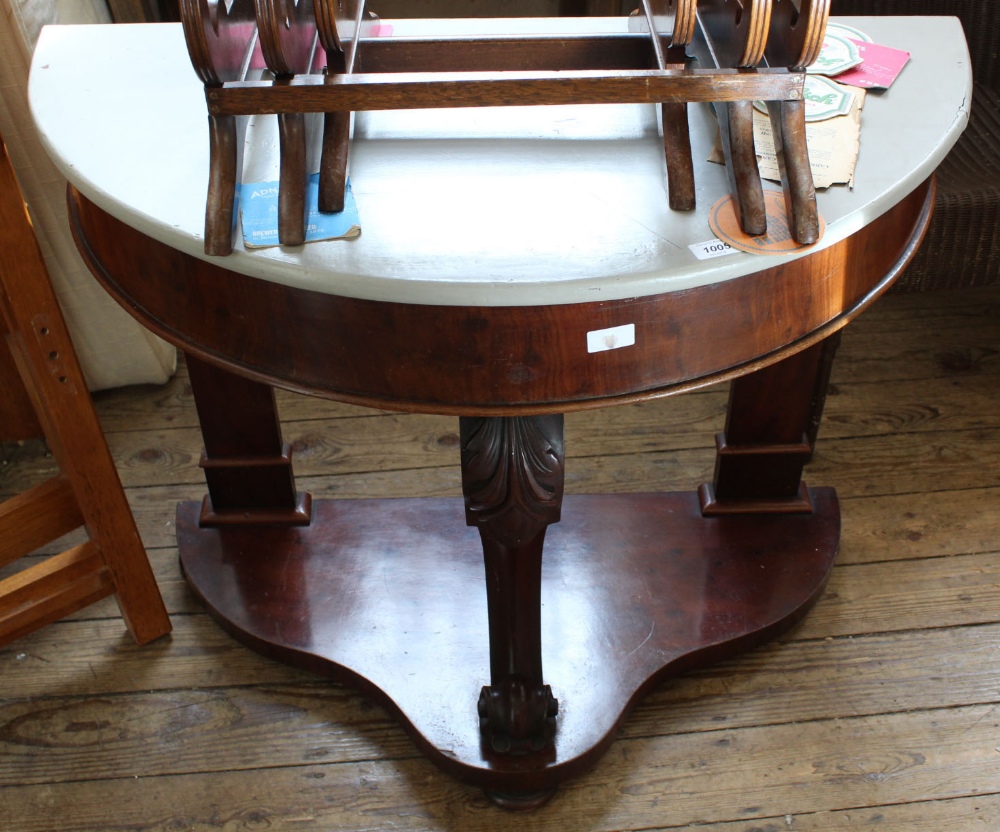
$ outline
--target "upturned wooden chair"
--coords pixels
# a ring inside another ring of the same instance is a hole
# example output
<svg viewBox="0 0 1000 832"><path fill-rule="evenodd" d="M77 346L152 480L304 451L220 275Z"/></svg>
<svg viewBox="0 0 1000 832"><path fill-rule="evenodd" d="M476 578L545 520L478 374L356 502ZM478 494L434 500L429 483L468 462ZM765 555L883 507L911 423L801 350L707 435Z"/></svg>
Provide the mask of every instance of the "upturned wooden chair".
<svg viewBox="0 0 1000 832"><path fill-rule="evenodd" d="M963 24L972 59L974 90L970 125L937 171L938 190L933 220L923 245L896 285L898 289L922 290L993 284L1000 281L1000 57L1000 27L994 3L977 0L832 0L832 15L943 15L959 17ZM906 43L892 43L887 45L905 49ZM864 149L864 133L862 129L862 154Z"/></svg>
<svg viewBox="0 0 1000 832"><path fill-rule="evenodd" d="M0 646L114 593L131 636L141 645L169 632L171 625L122 488L51 285L3 142L0 136L0 336L0 440L24 439L44 435L61 471L60 475L0 503L0 568L85 525L89 540L0 579Z"/></svg>

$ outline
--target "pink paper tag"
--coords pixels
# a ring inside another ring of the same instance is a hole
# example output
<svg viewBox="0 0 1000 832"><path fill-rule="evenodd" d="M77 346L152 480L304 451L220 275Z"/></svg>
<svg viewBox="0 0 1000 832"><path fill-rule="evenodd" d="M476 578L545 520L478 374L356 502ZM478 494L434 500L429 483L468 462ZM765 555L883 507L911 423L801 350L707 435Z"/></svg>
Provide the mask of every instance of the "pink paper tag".
<svg viewBox="0 0 1000 832"><path fill-rule="evenodd" d="M891 85L908 61L911 53L898 49L856 40L852 40L858 47L864 63L836 76L836 82L866 88L885 89Z"/></svg>

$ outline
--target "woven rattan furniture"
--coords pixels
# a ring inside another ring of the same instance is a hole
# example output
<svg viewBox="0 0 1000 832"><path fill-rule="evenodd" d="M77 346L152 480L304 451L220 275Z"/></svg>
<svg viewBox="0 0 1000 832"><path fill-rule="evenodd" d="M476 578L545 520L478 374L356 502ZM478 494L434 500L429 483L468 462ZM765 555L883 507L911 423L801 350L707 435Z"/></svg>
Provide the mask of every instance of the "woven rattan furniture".
<svg viewBox="0 0 1000 832"><path fill-rule="evenodd" d="M1000 29L995 18L995 4L978 0L832 0L832 15L948 15L960 18L966 34L972 60L974 83L973 105L969 127L937 170L938 189L933 220L923 247L896 285L898 289L920 290L985 285L1000 282L1000 59ZM906 50L906 42L885 44Z"/></svg>

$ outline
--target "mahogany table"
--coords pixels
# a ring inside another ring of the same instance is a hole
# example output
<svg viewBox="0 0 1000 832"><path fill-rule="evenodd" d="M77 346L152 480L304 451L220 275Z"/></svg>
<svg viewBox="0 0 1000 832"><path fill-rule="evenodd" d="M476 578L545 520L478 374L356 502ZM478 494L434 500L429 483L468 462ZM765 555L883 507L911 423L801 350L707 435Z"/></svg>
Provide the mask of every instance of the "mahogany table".
<svg viewBox="0 0 1000 832"><path fill-rule="evenodd" d="M839 507L832 488L806 488L800 477L814 446L838 331L888 287L915 250L930 215L932 171L965 126L971 77L961 28L955 19L881 18L848 21L914 56L890 94L868 99L856 186L819 194L827 234L810 250L768 259L744 253L699 261L690 246L711 239L706 211L727 189L725 169L702 162L696 167L698 210L682 215L667 208L656 110L642 105L363 114L356 118L351 177L363 228L360 238L289 249L237 250L229 258L206 258L201 247L208 146L202 93L177 26L47 28L35 54L30 95L41 136L69 181L71 220L81 252L103 286L143 323L185 350L204 439L205 502L178 506L178 545L186 579L222 626L256 651L355 686L389 709L433 762L509 806L531 806L595 763L636 701L667 675L734 654L773 637L798 620L822 591L839 544ZM463 499L314 500L297 490L274 404L274 385L356 404L460 416ZM563 413L674 394L731 378L731 396L713 481L689 492L564 496ZM251 125L247 165L264 180L274 165L272 126L264 117ZM696 150L710 146L712 115L701 107L691 112ZM586 19L565 26L621 26L625 21ZM425 21L398 22L395 35L419 30Z"/></svg>

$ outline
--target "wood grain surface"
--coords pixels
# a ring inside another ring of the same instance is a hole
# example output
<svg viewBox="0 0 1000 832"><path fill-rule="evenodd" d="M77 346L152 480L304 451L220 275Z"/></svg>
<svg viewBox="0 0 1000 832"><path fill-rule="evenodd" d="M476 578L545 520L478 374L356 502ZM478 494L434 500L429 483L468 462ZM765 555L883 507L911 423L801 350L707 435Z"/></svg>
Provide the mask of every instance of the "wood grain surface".
<svg viewBox="0 0 1000 832"><path fill-rule="evenodd" d="M130 643L113 602L105 601L0 650L0 817L9 832L146 829L447 830L584 830L697 829L709 832L887 832L989 832L1000 818L999 730L1000 546L1000 288L921 295L888 295L845 330L808 483L838 487L843 515L843 548L826 593L803 624L782 640L741 658L665 683L630 716L613 748L592 774L566 786L548 806L531 816L512 817L492 807L480 793L436 772L385 712L344 689L252 654L217 629L191 597L177 571L173 503L203 494L194 408L185 371L164 387L99 393L96 403L175 627L172 637L139 650ZM281 393L279 402L286 438L295 445L299 484L322 496L460 495L456 418L390 414ZM719 386L678 398L566 416L567 493L693 488L712 470L714 432L721 429L727 389ZM0 493L45 478L54 464L40 443L0 444Z"/></svg>
<svg viewBox="0 0 1000 832"><path fill-rule="evenodd" d="M368 301L290 287L238 274L173 249L128 227L70 188L71 225L83 256L103 287L143 324L193 355L231 371L292 390L315 392L341 401L411 411L471 415L531 415L597 407L693 389L773 363L834 333L881 295L913 254L930 216L934 183L927 181L887 212L846 240L796 260L755 273L751 279L723 281L682 291L614 301L537 306L481 307ZM643 351L607 350L594 355L581 349L589 333L624 322L632 322ZM497 355L503 355L505 372L491 372Z"/></svg>

